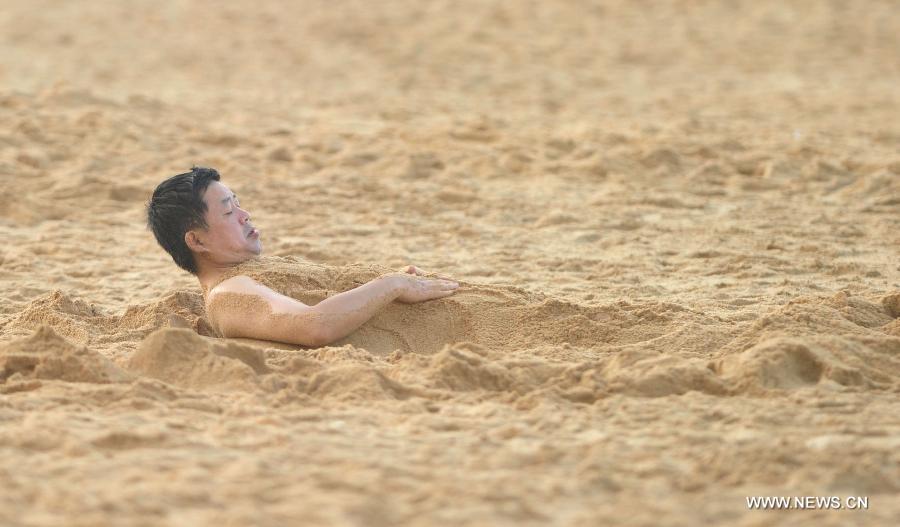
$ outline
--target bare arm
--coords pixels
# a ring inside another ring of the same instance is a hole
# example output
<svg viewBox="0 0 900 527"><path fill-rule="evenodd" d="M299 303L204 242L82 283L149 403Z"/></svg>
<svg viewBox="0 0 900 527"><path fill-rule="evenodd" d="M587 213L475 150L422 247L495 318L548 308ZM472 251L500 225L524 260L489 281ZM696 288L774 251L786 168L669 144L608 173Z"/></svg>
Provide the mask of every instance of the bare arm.
<svg viewBox="0 0 900 527"><path fill-rule="evenodd" d="M311 308L316 315L321 325L321 333L326 342L332 342L348 335L362 325L388 304L399 297L402 292L402 284L398 281L396 276L388 275L370 281L351 290L340 293L325 299Z"/></svg>
<svg viewBox="0 0 900 527"><path fill-rule="evenodd" d="M210 293L208 311L211 319L225 337L244 337L292 343L307 346L322 346L339 339L353 332L388 304L395 300L407 303L414 303L447 296L454 292L458 284L449 280L437 280L400 273L395 273L378 278L351 290L337 294L311 306L280 294L245 276L238 276L223 282Z"/></svg>
<svg viewBox="0 0 900 527"><path fill-rule="evenodd" d="M420 278L420 269L413 267L408 273L395 273L380 277L354 289L332 296L318 303L312 308L321 321L320 332L328 343L350 334L367 321L385 306L395 300L405 303L416 303L451 295L458 288L458 283L448 279Z"/></svg>

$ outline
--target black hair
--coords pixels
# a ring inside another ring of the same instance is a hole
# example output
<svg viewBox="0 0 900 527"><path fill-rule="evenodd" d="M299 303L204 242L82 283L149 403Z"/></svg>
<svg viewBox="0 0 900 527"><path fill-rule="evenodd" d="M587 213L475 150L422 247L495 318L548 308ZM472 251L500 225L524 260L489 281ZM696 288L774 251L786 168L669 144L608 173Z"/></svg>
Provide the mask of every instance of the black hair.
<svg viewBox="0 0 900 527"><path fill-rule="evenodd" d="M207 209L203 196L211 181L220 181L220 175L215 169L193 166L190 172L176 175L164 181L158 185L147 205L147 223L161 247L168 252L179 267L195 275L198 271L192 252L184 241L185 233L192 229L208 227L204 217Z"/></svg>

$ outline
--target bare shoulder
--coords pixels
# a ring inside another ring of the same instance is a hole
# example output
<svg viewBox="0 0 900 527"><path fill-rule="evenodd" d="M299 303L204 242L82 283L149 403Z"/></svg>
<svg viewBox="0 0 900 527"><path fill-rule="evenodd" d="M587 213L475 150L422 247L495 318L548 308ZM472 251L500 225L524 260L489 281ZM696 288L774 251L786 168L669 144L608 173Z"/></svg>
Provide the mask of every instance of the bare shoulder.
<svg viewBox="0 0 900 527"><path fill-rule="evenodd" d="M208 300L212 300L216 296L222 293L257 294L272 290L249 277L245 275L239 275L227 279L221 282L210 290L208 294Z"/></svg>
<svg viewBox="0 0 900 527"><path fill-rule="evenodd" d="M244 337L295 343L305 345L309 342L319 342L314 339L310 340L311 331L298 324L309 318L301 316L309 313L311 308L299 301L281 294L247 276L239 275L225 280L210 290L206 299L207 314L211 322L224 337Z"/></svg>
<svg viewBox="0 0 900 527"><path fill-rule="evenodd" d="M208 311L214 305L219 307L218 311L229 311L233 309L244 310L251 307L256 309L263 308L268 311L273 312L292 313L303 307L309 307L299 301L283 295L245 275L238 275L223 281L210 290L207 296L206 302ZM224 301L227 299L242 299L238 302Z"/></svg>

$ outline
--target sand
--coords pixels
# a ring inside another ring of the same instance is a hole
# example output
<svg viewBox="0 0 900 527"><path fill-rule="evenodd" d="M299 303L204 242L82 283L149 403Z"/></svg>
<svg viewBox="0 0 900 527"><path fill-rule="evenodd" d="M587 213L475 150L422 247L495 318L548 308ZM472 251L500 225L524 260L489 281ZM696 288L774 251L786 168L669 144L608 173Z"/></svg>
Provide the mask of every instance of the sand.
<svg viewBox="0 0 900 527"><path fill-rule="evenodd" d="M900 513L900 289L900 15L894 2L535 2L394 0L373 2L86 2L6 2L0 13L0 327L0 525L32 525L895 525ZM267 256L316 265L321 274L300 275L293 293L315 301L355 285L375 272L412 264L461 282L453 296L420 305L392 305L344 340L318 349L215 336L197 280L177 268L144 227L144 204L158 181L196 165L216 167L253 216ZM746 496L868 496L867 510L748 510Z"/></svg>

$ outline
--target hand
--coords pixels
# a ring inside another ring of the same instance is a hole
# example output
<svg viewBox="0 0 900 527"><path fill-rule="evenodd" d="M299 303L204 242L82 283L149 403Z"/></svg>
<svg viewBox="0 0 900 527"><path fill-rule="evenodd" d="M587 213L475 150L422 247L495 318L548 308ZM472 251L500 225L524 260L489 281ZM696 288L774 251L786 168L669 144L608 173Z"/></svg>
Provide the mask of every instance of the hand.
<svg viewBox="0 0 900 527"><path fill-rule="evenodd" d="M441 279L423 278L411 273L401 273L393 275L401 294L395 300L404 303L416 303L438 298L446 297L454 293L459 284L451 280Z"/></svg>

